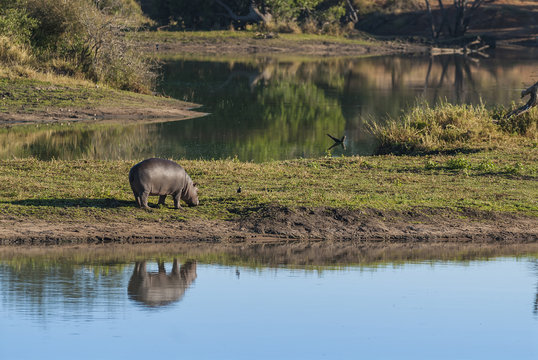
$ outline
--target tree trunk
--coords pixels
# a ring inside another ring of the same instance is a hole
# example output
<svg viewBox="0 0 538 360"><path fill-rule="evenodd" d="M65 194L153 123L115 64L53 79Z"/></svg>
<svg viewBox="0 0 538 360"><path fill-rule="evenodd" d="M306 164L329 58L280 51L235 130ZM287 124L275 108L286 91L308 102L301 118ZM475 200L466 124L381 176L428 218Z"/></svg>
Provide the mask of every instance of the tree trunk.
<svg viewBox="0 0 538 360"><path fill-rule="evenodd" d="M233 20L237 21L258 23L260 22L267 23L272 20L272 15L269 13L263 14L257 7L254 1L251 1L249 7L249 13L246 15L239 15L235 14L229 6L220 0L213 0L218 4L225 9L227 13L225 15Z"/></svg>

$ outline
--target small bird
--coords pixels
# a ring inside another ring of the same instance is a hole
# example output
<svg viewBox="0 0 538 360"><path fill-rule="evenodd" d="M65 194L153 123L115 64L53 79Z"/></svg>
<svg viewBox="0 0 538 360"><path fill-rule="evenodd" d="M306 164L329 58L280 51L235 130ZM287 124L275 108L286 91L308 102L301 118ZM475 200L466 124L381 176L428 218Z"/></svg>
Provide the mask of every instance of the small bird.
<svg viewBox="0 0 538 360"><path fill-rule="evenodd" d="M346 137L346 135L345 135L341 138L339 139L329 134L326 135L328 136L336 143L343 143L345 141Z"/></svg>
<svg viewBox="0 0 538 360"><path fill-rule="evenodd" d="M329 134L327 134L334 142L334 144L327 150L330 150L335 147L339 145L341 145L344 150L346 150L346 148L344 142L346 138L346 135L339 139Z"/></svg>
<svg viewBox="0 0 538 360"><path fill-rule="evenodd" d="M241 193L242 191L242 189L240 185L237 190L237 193Z"/></svg>

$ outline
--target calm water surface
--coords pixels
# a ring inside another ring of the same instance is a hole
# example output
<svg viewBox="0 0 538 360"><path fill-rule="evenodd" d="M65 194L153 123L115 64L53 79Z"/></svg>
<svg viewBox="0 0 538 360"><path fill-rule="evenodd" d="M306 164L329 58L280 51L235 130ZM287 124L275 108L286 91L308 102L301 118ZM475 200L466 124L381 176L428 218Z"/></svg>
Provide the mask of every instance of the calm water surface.
<svg viewBox="0 0 538 360"><path fill-rule="evenodd" d="M235 60L165 60L160 90L168 96L205 105L200 110L212 114L206 117L182 121L141 125L94 125L61 127L17 128L0 131L0 158L32 156L43 159L76 159L81 158L104 159L136 159L152 156L159 156L175 158L204 159L236 157L248 161L324 156L333 142L326 135L347 136L346 149L339 147L330 150L333 155L371 154L376 147L364 127L365 121L382 121L388 116L397 117L402 110L422 99L432 104L445 100L454 103L478 104L482 101L491 107L497 104L506 105L519 100L520 91L538 76L538 54L533 49L523 53L492 53L489 58L474 58L459 56L416 57L397 56L345 59L284 60L277 58L258 58Z"/></svg>
<svg viewBox="0 0 538 360"><path fill-rule="evenodd" d="M171 260L163 264L167 274L159 276L157 262L150 260L145 264L126 263L102 265L27 261L0 261L0 359L140 359L144 358L243 359L354 359L363 358L386 359L536 359L538 355L538 316L537 301L538 265L536 258L502 258L488 261L415 263L316 270L277 268L249 268L177 261L175 268Z"/></svg>

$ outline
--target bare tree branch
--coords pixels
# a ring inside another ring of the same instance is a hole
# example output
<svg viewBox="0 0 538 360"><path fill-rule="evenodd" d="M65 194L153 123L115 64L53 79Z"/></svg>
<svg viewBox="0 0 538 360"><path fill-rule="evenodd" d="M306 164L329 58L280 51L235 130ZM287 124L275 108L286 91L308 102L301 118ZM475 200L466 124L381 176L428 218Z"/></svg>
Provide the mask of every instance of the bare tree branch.
<svg viewBox="0 0 538 360"><path fill-rule="evenodd" d="M262 22L267 23L271 21L272 17L270 13L263 14L257 7L254 1L250 1L249 12L247 15L239 15L235 14L229 6L220 0L213 0L218 4L227 12L226 16L232 19L237 21L250 22Z"/></svg>
<svg viewBox="0 0 538 360"><path fill-rule="evenodd" d="M521 92L521 98L525 97L526 95L530 95L530 98L526 104L508 113L505 117L505 119L509 119L513 116L518 116L530 110L530 109L538 104L537 98L538 86L538 81L535 84Z"/></svg>

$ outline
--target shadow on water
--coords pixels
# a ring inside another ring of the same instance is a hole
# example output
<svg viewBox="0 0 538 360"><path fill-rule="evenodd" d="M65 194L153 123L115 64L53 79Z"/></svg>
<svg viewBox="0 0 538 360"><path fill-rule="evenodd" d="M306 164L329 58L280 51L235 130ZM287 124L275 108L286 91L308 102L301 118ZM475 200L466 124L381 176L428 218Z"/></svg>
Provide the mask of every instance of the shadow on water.
<svg viewBox="0 0 538 360"><path fill-rule="evenodd" d="M5 203L14 205L31 206L45 206L66 208L67 207L113 208L126 207L133 207L137 204L133 201L120 200L112 198L95 199L81 198L62 198L60 199L29 199L3 202Z"/></svg>

